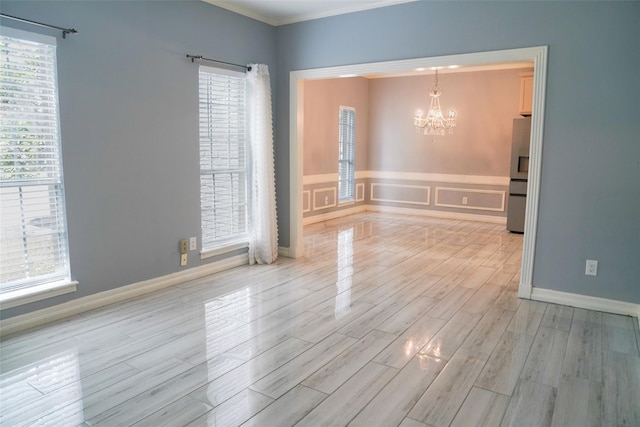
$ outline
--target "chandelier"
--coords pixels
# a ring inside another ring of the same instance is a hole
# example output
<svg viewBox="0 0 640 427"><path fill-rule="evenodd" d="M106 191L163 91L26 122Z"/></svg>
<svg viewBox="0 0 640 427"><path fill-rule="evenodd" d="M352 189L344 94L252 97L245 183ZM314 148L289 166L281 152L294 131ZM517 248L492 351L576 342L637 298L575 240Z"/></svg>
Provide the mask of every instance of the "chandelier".
<svg viewBox="0 0 640 427"><path fill-rule="evenodd" d="M439 98L442 92L440 90L438 86L438 70L436 67L435 72L435 86L428 92L431 98L429 111L425 117L423 110L418 110L414 119L414 125L418 128L423 128L425 135L441 136L447 133L452 134L456 123L455 117L456 115L455 111L451 110L448 111L448 118L445 118L441 110Z"/></svg>

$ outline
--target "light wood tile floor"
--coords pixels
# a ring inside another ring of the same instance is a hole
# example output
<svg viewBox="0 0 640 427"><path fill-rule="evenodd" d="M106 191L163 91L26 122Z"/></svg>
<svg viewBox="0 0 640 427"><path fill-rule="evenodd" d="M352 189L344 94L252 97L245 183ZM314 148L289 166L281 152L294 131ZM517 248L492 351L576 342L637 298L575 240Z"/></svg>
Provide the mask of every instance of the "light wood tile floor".
<svg viewBox="0 0 640 427"><path fill-rule="evenodd" d="M366 213L305 227L306 257L298 260L282 259L270 266L241 267L3 339L1 343L0 426L183 426L434 426L640 426L640 357L637 324L633 318L517 299L522 237L506 232L503 226L477 222Z"/></svg>

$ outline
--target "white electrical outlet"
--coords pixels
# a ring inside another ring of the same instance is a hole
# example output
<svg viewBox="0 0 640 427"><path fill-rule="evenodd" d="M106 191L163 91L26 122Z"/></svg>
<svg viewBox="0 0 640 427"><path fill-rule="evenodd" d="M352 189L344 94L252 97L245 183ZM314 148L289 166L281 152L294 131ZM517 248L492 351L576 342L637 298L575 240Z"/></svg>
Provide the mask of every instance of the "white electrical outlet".
<svg viewBox="0 0 640 427"><path fill-rule="evenodd" d="M190 237L189 242L190 247L190 251L194 251L197 250L197 238L195 237Z"/></svg>
<svg viewBox="0 0 640 427"><path fill-rule="evenodd" d="M462 198L462 203L463 205L467 205L468 201L468 199L466 196Z"/></svg>
<svg viewBox="0 0 640 427"><path fill-rule="evenodd" d="M181 254L180 263L181 266L186 266L187 264L187 254L185 253L183 254Z"/></svg>
<svg viewBox="0 0 640 427"><path fill-rule="evenodd" d="M596 260L586 260L585 275L592 276L597 276L598 261Z"/></svg>
<svg viewBox="0 0 640 427"><path fill-rule="evenodd" d="M325 196L324 200L324 204L327 205L329 204L329 197L327 196Z"/></svg>

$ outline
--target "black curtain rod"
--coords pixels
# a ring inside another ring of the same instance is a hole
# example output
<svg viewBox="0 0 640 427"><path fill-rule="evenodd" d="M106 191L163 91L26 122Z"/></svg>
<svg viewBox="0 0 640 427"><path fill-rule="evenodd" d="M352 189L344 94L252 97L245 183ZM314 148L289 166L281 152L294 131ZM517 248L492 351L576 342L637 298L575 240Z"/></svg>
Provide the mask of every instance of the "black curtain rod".
<svg viewBox="0 0 640 427"><path fill-rule="evenodd" d="M6 18L35 25L43 27L56 29L62 31L62 37L65 38L67 34L75 34L79 32L73 28L65 28L47 24L35 21L25 19L2 13L0 13L0 16Z"/></svg>
<svg viewBox="0 0 640 427"><path fill-rule="evenodd" d="M232 66L239 67L246 69L246 71L250 71L252 70L251 66L232 63L218 60L214 59L204 58L203 56L199 55L193 55L187 54L186 57L191 59L191 62L195 62L195 60L200 60L214 62Z"/></svg>

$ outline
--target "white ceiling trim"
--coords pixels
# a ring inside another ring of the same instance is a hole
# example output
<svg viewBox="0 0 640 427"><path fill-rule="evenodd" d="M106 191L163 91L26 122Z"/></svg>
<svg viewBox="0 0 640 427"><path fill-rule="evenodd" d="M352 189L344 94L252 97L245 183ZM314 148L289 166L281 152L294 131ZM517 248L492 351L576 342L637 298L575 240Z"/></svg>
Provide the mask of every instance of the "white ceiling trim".
<svg viewBox="0 0 640 427"><path fill-rule="evenodd" d="M205 2L233 12L274 26L277 26L276 21L268 18L262 15L250 10L246 8L240 7L235 4L222 0L202 0Z"/></svg>
<svg viewBox="0 0 640 427"><path fill-rule="evenodd" d="M341 7L339 1L326 2L325 11L314 13L304 13L301 8L296 8L294 1L289 2L288 10L284 10L275 5L270 5L268 1L261 1L261 9L267 9L272 16L268 16L264 13L260 13L257 8L253 8L249 5L243 6L230 0L201 0L203 1L225 9L274 26L279 26L316 19L373 9L383 7L416 1L419 0L384 0L372 2L363 2L359 6Z"/></svg>

